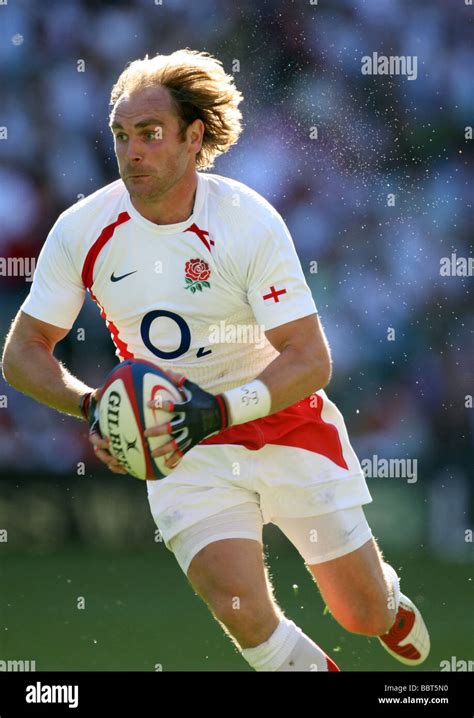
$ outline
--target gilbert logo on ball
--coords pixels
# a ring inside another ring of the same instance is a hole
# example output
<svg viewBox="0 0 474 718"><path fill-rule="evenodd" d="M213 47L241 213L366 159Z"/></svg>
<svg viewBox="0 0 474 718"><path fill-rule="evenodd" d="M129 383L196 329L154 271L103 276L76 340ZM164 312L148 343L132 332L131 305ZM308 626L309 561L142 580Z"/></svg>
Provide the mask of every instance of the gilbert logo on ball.
<svg viewBox="0 0 474 718"><path fill-rule="evenodd" d="M158 405L165 400L181 401L183 396L164 370L150 362L142 360L126 360L118 365L108 376L101 390L101 397L99 403L99 424L102 435L110 440L109 451L134 477L144 480L153 480L163 478L173 471L165 466L165 456L153 457L151 451L169 441L169 434L147 438L142 435L145 429L169 421L171 417L169 413L159 408L151 408L147 406L147 401L154 400Z"/></svg>

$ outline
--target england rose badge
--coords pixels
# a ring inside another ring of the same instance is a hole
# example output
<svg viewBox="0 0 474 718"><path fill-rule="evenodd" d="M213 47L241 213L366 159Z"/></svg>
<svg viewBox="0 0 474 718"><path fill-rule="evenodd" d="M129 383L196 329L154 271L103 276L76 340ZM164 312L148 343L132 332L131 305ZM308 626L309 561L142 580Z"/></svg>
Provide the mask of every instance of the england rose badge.
<svg viewBox="0 0 474 718"><path fill-rule="evenodd" d="M202 291L203 286L204 287L210 288L210 284L208 280L211 272L208 264L202 259L197 258L195 259L191 259L186 262L185 269L185 278L186 284L185 289L189 289L193 294L197 291Z"/></svg>

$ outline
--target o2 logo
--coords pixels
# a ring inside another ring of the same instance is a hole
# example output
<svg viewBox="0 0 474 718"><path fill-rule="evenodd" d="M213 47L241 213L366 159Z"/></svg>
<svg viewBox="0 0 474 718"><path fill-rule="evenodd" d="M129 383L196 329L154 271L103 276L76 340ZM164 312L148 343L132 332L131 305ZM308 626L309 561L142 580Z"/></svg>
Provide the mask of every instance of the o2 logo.
<svg viewBox="0 0 474 718"><path fill-rule="evenodd" d="M150 352L160 359L167 360L172 360L177 358L188 352L191 342L191 334L189 326L182 316L173 312L166 310L154 310L149 312L143 317L140 328L141 337L144 344ZM177 325L181 334L181 338L180 343L177 349L173 351L164 351L153 345L150 339L150 329L153 321L161 317L164 317L173 320ZM195 355L199 358L211 353L212 350L205 350L204 347L200 347Z"/></svg>
<svg viewBox="0 0 474 718"><path fill-rule="evenodd" d="M147 349L160 359L167 360L172 360L186 353L189 349L191 341L191 334L189 326L182 316L166 310L154 310L149 312L143 317L140 328L141 337L143 342ZM181 332L181 340L177 349L171 352L167 352L160 349L152 344L150 338L150 329L153 321L161 317L165 317L175 321Z"/></svg>

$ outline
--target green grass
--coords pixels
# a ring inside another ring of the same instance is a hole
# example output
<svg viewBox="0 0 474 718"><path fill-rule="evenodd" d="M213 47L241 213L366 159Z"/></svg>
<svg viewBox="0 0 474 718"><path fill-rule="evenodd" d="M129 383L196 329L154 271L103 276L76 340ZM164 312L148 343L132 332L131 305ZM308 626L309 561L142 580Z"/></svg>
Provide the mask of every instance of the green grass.
<svg viewBox="0 0 474 718"><path fill-rule="evenodd" d="M250 669L190 587L171 554L161 545L153 553L93 553L74 548L46 554L11 553L2 557L0 612L0 659L35 659L37 670L153 671L158 663L164 671L244 671ZM439 671L440 661L453 655L466 660L472 657L473 620L472 615L473 567L468 564L441 563L420 550L416 555L388 555L387 559L401 572L403 591L412 597L422 610L431 633L433 653L420 670ZM279 542L269 555L270 569L278 601L288 615L348 671L408 670L385 653L376 640L349 634L341 628L326 611L316 588L298 555L291 546L279 546ZM85 599L85 609L79 609L80 596Z"/></svg>

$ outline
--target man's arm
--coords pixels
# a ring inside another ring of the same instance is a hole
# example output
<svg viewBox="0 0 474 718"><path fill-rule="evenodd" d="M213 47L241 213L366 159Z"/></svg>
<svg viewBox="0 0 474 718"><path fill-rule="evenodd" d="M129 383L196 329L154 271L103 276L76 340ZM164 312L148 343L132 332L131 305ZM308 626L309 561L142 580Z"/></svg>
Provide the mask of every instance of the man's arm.
<svg viewBox="0 0 474 718"><path fill-rule="evenodd" d="M64 413L84 419L79 405L81 397L86 393L94 390L72 375L53 355L54 346L65 337L69 331L37 319L19 310L17 315L7 336L3 354L2 367L4 379L15 388L38 401ZM91 434L90 439L97 457L115 473L126 474L126 470L107 451L108 441L97 434Z"/></svg>
<svg viewBox="0 0 474 718"><path fill-rule="evenodd" d="M265 384L270 391L271 399L271 414L281 410L310 395L315 391L325 387L329 383L331 376L331 360L329 347L317 313L292 321L267 331L265 336L280 353L265 369L257 378Z"/></svg>
<svg viewBox="0 0 474 718"><path fill-rule="evenodd" d="M17 315L6 338L2 362L3 375L6 381L15 388L38 401L64 413L83 418L79 406L81 396L92 389L71 374L67 370L53 355L54 346L65 337L69 331L37 319L20 310Z"/></svg>

